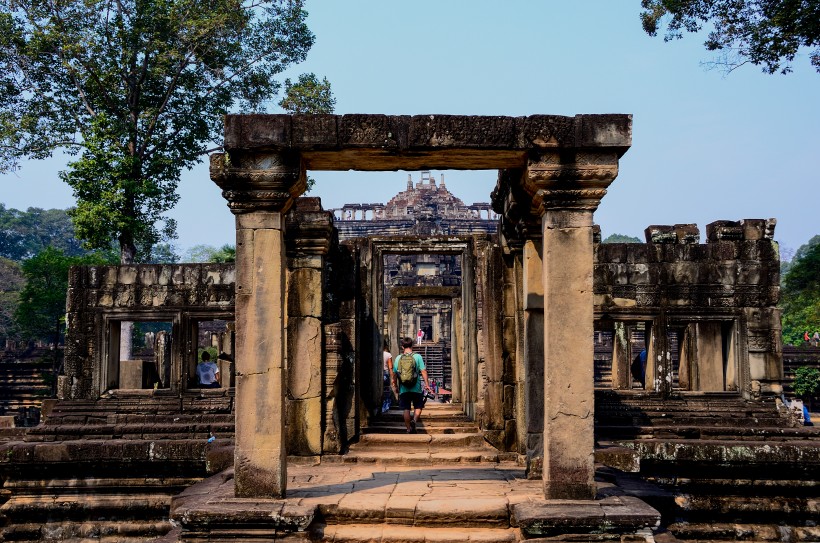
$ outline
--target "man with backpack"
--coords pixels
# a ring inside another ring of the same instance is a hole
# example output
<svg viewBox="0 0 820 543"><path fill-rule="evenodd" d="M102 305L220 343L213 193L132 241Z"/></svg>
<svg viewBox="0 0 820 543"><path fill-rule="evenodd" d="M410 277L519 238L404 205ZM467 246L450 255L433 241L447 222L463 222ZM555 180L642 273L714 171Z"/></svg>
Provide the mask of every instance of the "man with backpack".
<svg viewBox="0 0 820 543"><path fill-rule="evenodd" d="M423 390L430 388L425 364L421 356L413 351L413 342L412 338L404 337L400 343L404 352L394 359L391 385L394 392L398 393L400 406L403 410L404 421L408 433L416 433L416 426L421 415L424 402ZM411 406L414 412L411 418Z"/></svg>

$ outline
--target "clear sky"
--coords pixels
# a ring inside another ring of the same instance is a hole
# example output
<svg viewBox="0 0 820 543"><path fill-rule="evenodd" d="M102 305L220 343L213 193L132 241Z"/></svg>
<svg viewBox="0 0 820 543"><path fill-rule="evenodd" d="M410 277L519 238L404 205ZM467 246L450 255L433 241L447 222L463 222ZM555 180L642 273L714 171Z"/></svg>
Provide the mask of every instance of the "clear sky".
<svg viewBox="0 0 820 543"><path fill-rule="evenodd" d="M330 79L337 102L336 113L528 115L532 114L633 113L633 146L622 159L620 172L595 215L605 237L614 232L643 238L643 229L650 224L697 223L705 240L705 225L715 220L777 217L776 237L784 247L795 249L820 231L820 183L820 78L804 55L794 63L795 73L785 76L763 74L758 67L746 65L727 75L701 66L713 56L703 48L704 34L691 35L670 44L648 36L641 30L639 1L557 1L416 0L412 2L377 0L308 0L309 25L318 38L306 62L287 75L310 71ZM233 218L203 163L184 175L180 185L181 201L171 215L178 220L179 249L194 245L234 243ZM56 177L66 160L57 158L49 161L25 163L18 173L0 176L0 201L11 208L73 206L71 191ZM311 195L319 196L327 209L355 202L385 202L406 186L407 172L315 172L317 183ZM497 173L448 171L444 173L448 188L467 203L488 201Z"/></svg>

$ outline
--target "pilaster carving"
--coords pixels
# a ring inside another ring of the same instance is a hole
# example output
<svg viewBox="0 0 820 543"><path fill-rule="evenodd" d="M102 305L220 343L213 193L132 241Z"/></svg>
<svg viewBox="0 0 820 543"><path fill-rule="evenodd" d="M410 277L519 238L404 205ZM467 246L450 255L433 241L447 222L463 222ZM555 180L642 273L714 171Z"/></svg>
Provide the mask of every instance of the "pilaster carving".
<svg viewBox="0 0 820 543"><path fill-rule="evenodd" d="M228 206L235 215L256 211L268 211L287 212L294 200L306 190L306 174L301 165L300 155L296 153L273 152L259 155L236 158L227 153L215 153L210 156L210 177L223 190L222 195L228 202Z"/></svg>

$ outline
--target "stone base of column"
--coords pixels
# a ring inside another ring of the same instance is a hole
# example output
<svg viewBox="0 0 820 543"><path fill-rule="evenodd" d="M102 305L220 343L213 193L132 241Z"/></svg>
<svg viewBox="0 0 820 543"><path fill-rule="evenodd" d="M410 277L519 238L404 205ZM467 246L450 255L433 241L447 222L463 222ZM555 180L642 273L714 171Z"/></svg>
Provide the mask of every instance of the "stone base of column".
<svg viewBox="0 0 820 543"><path fill-rule="evenodd" d="M545 480L544 485L545 498L555 500L594 500L596 492L596 485L578 484L567 483L562 481L556 482Z"/></svg>

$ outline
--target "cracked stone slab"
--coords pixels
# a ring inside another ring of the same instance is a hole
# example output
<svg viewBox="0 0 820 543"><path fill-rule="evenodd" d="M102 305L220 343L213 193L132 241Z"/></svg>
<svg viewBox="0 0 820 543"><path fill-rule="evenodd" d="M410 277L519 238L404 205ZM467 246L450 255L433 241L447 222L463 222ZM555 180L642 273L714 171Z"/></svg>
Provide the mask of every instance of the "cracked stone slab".
<svg viewBox="0 0 820 543"><path fill-rule="evenodd" d="M610 497L600 501L563 500L522 502L512 506L512 524L519 527L527 537L547 537L555 535L571 533L585 534L598 533L622 533L635 532L644 528L657 528L660 524L660 513L640 499L631 497Z"/></svg>

